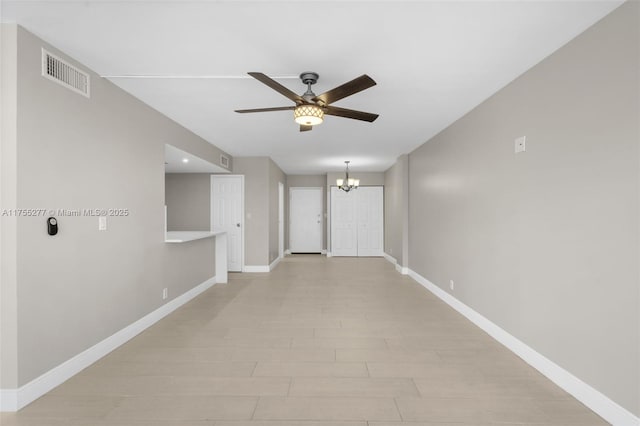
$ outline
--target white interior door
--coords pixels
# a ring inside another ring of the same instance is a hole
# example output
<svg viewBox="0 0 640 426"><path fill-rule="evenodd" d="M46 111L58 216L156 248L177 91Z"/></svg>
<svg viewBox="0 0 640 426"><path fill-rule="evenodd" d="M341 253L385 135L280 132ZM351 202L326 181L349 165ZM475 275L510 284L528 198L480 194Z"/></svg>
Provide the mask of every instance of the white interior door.
<svg viewBox="0 0 640 426"><path fill-rule="evenodd" d="M290 188L289 219L289 246L292 253L320 253L322 249L323 221L323 211L322 188L295 188Z"/></svg>
<svg viewBox="0 0 640 426"><path fill-rule="evenodd" d="M284 185L281 181L278 184L279 209L278 213L278 217L279 233L278 231L279 239L279 256L280 258L284 257Z"/></svg>
<svg viewBox="0 0 640 426"><path fill-rule="evenodd" d="M347 193L335 187L331 187L331 251L333 256L383 256L384 232L384 210L383 187L360 187Z"/></svg>
<svg viewBox="0 0 640 426"><path fill-rule="evenodd" d="M357 194L357 207L358 241L357 248L358 256L383 256L384 230L384 224L383 220L384 212L383 187L361 187L356 190Z"/></svg>
<svg viewBox="0 0 640 426"><path fill-rule="evenodd" d="M355 191L345 192L335 187L331 187L331 250L332 256L358 256L357 245L356 199Z"/></svg>
<svg viewBox="0 0 640 426"><path fill-rule="evenodd" d="M243 237L244 195L244 176L236 175L212 175L211 180L211 230L222 230L227 232L227 248L228 270L236 272L242 271L244 250L243 245L244 241Z"/></svg>

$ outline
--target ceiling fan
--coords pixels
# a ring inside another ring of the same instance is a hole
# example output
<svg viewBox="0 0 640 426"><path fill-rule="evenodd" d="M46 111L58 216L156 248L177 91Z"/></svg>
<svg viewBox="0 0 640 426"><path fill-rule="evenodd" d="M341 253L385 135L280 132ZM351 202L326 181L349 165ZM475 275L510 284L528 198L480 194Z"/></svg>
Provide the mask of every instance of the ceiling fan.
<svg viewBox="0 0 640 426"><path fill-rule="evenodd" d="M366 74L339 86L320 95L315 95L311 89L312 85L318 81L319 75L314 72L305 72L300 75L302 82L307 85L307 90L303 95L299 95L262 73L254 72L248 72L249 75L295 102L294 106L237 110L234 112L243 113L268 112L273 111L294 110L294 120L299 124L301 132L312 130L313 126L322 123L325 115L329 115L371 122L375 121L379 116L375 114L332 106L331 104L339 100L374 86L376 82Z"/></svg>

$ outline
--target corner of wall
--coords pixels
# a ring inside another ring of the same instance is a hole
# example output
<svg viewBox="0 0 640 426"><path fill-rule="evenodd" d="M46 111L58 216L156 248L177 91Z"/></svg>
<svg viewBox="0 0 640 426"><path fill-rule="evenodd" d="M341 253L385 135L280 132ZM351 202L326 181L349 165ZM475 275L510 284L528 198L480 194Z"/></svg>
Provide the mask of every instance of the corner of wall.
<svg viewBox="0 0 640 426"><path fill-rule="evenodd" d="M0 24L0 100L1 104L0 125L0 206L3 213L17 208L17 42L18 27L14 24ZM1 214L0 219L0 389L10 389L18 386L17 305L17 218L12 215ZM3 392L0 403L7 403Z"/></svg>

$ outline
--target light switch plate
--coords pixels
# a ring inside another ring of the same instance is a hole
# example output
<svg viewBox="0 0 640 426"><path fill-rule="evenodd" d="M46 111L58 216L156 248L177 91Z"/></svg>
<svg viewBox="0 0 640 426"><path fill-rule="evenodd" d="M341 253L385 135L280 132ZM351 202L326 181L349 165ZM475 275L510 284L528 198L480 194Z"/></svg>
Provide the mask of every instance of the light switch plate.
<svg viewBox="0 0 640 426"><path fill-rule="evenodd" d="M514 152L516 153L525 152L526 150L526 136L521 136L523 137L516 138L514 142Z"/></svg>
<svg viewBox="0 0 640 426"><path fill-rule="evenodd" d="M105 216L100 216L99 219L99 229L100 231L104 231L107 230L107 217Z"/></svg>

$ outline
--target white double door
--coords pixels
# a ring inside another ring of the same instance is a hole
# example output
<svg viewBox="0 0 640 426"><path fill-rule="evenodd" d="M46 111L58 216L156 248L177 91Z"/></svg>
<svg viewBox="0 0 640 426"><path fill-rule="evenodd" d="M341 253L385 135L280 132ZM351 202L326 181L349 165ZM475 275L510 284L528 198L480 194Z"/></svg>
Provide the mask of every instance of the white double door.
<svg viewBox="0 0 640 426"><path fill-rule="evenodd" d="M361 187L346 193L336 187L331 187L331 251L333 256L383 256L384 246L384 208L383 187L378 186Z"/></svg>

